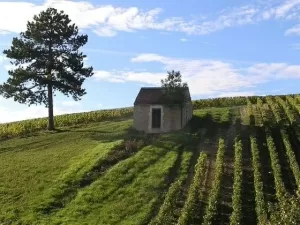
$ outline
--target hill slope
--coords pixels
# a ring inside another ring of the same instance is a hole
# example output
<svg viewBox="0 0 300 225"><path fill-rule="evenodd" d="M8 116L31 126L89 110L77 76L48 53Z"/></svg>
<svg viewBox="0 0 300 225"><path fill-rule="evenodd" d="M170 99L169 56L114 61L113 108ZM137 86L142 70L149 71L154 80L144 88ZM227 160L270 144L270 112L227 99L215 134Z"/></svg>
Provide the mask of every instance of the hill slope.
<svg viewBox="0 0 300 225"><path fill-rule="evenodd" d="M298 96L267 96L269 97L230 98L196 101L194 105L197 109L190 124L182 131L161 135L144 135L131 129L132 119L126 119L131 113L129 109L103 117L92 117L104 112L96 112L77 115L60 116L62 128L57 132L38 132L44 125L38 125L40 120L21 122L2 126L0 152L0 223L11 224L200 224L266 224L270 217L281 215L277 208L269 208L268 202L289 211L293 209L286 198L294 200L300 185L300 172L299 168L300 156L299 148L300 144L299 117L300 107ZM13 137L24 134L24 129L31 134L27 137ZM76 124L78 127L63 127Z"/></svg>

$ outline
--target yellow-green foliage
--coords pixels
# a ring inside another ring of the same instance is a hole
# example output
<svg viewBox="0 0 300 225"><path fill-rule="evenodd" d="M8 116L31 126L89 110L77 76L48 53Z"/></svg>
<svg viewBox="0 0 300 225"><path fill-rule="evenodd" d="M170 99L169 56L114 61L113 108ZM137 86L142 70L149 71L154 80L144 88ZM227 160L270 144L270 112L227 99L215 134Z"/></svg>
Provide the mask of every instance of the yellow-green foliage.
<svg viewBox="0 0 300 225"><path fill-rule="evenodd" d="M122 117L126 117L132 115L134 109L130 108L120 108L122 109L103 110L88 112L69 114L55 116L54 121L55 119L55 127L61 127L70 126L94 122L100 122L105 120L117 118ZM39 119L34 119L21 121L12 123L0 124L0 139L2 138L13 137L21 135L25 135L29 133L35 132L47 128L48 120L47 118L37 118Z"/></svg>
<svg viewBox="0 0 300 225"><path fill-rule="evenodd" d="M255 204L256 204L255 208L257 216L258 224L261 225L265 225L267 221L267 208L266 203L264 197L263 188L263 184L261 171L261 167L259 154L259 150L257 145L257 141L255 137L251 135L250 139L251 143L252 163L254 178L255 198Z"/></svg>
<svg viewBox="0 0 300 225"><path fill-rule="evenodd" d="M201 152L196 165L195 166L195 174L191 185L188 192L188 196L178 222L178 225L187 225L189 224L189 220L191 216L198 212L195 211L195 206L197 198L198 190L199 192L204 176L206 167L207 155L206 153L202 152Z"/></svg>
<svg viewBox="0 0 300 225"><path fill-rule="evenodd" d="M149 224L150 225L158 225L171 224L177 221L175 216L177 208L177 204L179 200L182 193L183 186L184 182L187 178L188 174L189 162L192 155L191 152L184 152L182 156L182 160L181 165L180 172L179 176L175 182L173 182L168 191L166 194L164 201L160 208L158 213Z"/></svg>
<svg viewBox="0 0 300 225"><path fill-rule="evenodd" d="M234 147L235 151L234 168L234 181L233 188L232 201L232 205L233 211L230 218L230 224L232 225L236 225L241 223L242 215L242 178L243 174L242 153L242 148L243 148L241 140L238 140L238 138L236 138Z"/></svg>
<svg viewBox="0 0 300 225"><path fill-rule="evenodd" d="M281 167L279 161L278 153L277 153L274 141L270 134L269 135L267 131L267 144L269 151L271 160L271 164L274 176L275 183L276 195L279 201L283 198L286 192L282 179L282 174Z"/></svg>
<svg viewBox="0 0 300 225"><path fill-rule="evenodd" d="M203 220L203 225L211 225L213 221L212 221L217 212L217 206L219 199L220 194L222 177L223 173L223 168L225 149L225 143L224 139L220 138L219 140L219 144L216 161L216 170L215 175L210 193L208 200L208 204L206 208L205 214Z"/></svg>
<svg viewBox="0 0 300 225"><path fill-rule="evenodd" d="M298 187L299 192L300 190L300 172L299 165L297 161L296 156L294 152L288 137L288 135L286 131L282 129L281 132L281 134L286 151L286 152L288 159L291 170L292 171L295 178L296 183Z"/></svg>

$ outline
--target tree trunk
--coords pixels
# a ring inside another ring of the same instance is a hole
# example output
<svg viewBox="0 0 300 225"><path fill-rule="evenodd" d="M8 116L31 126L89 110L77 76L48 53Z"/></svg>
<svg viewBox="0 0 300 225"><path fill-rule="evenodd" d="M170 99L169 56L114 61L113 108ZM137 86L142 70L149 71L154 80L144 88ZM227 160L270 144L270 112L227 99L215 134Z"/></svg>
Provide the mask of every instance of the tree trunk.
<svg viewBox="0 0 300 225"><path fill-rule="evenodd" d="M53 106L53 91L52 84L48 84L48 130L50 130L51 131L55 129L54 124Z"/></svg>

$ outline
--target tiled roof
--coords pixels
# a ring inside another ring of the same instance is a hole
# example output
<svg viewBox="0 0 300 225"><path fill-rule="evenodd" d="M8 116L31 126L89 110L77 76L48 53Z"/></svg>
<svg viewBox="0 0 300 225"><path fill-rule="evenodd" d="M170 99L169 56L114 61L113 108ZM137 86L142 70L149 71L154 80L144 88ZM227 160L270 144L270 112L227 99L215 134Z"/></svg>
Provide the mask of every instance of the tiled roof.
<svg viewBox="0 0 300 225"><path fill-rule="evenodd" d="M139 92L135 100L134 105L147 104L166 104L163 93L164 88L160 87L142 87ZM189 99L190 101L190 96Z"/></svg>

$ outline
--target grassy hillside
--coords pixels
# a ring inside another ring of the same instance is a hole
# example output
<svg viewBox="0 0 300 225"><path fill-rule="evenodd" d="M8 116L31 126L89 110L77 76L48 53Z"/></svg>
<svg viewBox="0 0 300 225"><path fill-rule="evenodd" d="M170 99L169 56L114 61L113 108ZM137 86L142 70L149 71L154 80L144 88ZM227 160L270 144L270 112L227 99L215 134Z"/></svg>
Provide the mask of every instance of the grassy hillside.
<svg viewBox="0 0 300 225"><path fill-rule="evenodd" d="M142 225L171 224L265 224L291 224L291 220L300 225L299 202L296 196L300 189L300 132L299 128L300 116L300 103L298 94L289 96L243 97L214 99L194 101L194 116L190 124L180 131L162 135L145 135L132 129L132 108L67 115L56 117L56 123L60 128L55 132L42 131L46 125L46 119L30 120L0 125L0 224L138 224Z"/></svg>

